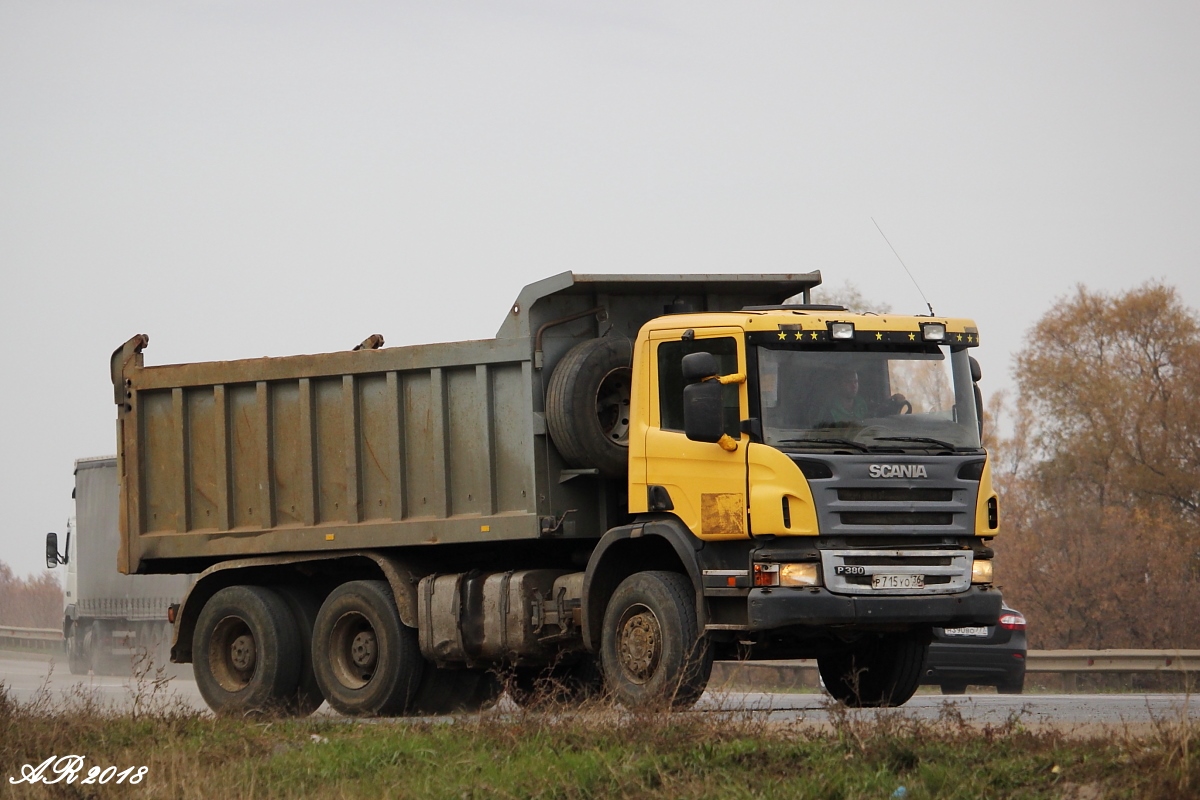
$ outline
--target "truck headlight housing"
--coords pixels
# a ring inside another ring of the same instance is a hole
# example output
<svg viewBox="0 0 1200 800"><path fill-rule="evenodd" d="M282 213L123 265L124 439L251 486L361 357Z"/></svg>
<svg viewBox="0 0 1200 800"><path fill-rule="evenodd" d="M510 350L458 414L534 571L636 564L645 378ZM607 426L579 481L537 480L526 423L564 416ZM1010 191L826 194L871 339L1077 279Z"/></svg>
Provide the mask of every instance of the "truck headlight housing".
<svg viewBox="0 0 1200 800"><path fill-rule="evenodd" d="M854 338L854 333L855 329L853 323L839 322L835 322L830 324L830 335L832 339L839 340L850 340Z"/></svg>
<svg viewBox="0 0 1200 800"><path fill-rule="evenodd" d="M972 564L972 584L988 584L992 583L993 577L993 562L990 560L975 560Z"/></svg>
<svg viewBox="0 0 1200 800"><path fill-rule="evenodd" d="M821 578L818 563L787 563L779 565L779 586L812 587L821 586Z"/></svg>
<svg viewBox="0 0 1200 800"><path fill-rule="evenodd" d="M946 341L946 326L942 323L923 323L921 326L922 337L925 341L936 342Z"/></svg>

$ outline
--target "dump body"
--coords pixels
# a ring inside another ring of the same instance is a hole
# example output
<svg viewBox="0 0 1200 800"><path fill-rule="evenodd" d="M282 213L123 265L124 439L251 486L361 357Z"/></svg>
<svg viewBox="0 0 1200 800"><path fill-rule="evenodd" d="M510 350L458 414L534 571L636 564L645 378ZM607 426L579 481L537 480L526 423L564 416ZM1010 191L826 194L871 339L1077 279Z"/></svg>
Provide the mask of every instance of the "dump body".
<svg viewBox="0 0 1200 800"><path fill-rule="evenodd" d="M597 539L626 516L624 488L595 478L595 470L569 468L547 435L543 402L548 378L558 360L577 342L601 336L635 338L643 324L672 308L715 312L780 302L821 282L819 273L785 275L587 276L567 272L528 286L511 307L496 339L237 361L145 367L141 351L148 339L138 336L113 355L112 372L119 412L122 542L120 569L130 573L193 572L233 557L546 538Z"/></svg>

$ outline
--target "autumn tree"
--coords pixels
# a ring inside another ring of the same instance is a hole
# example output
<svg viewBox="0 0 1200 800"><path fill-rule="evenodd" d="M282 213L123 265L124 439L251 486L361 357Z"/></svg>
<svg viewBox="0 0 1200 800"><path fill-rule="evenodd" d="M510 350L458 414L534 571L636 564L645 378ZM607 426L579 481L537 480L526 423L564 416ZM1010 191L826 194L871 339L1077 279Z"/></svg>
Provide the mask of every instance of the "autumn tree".
<svg viewBox="0 0 1200 800"><path fill-rule="evenodd" d="M1012 422L1009 438L991 442L996 479L1002 491L1004 535L997 539L998 577L1009 602L1027 612L1032 647L1200 647L1200 464L1200 321L1170 287L1151 282L1125 294L1109 295L1078 288L1072 296L1062 299L1033 326L1016 360L1017 397L1011 410L1003 397L992 400L992 412L1009 411Z"/></svg>
<svg viewBox="0 0 1200 800"><path fill-rule="evenodd" d="M8 565L0 560L0 624L24 627L35 627L48 628L61 626L63 613L63 591L54 573L47 571L36 577L18 578Z"/></svg>

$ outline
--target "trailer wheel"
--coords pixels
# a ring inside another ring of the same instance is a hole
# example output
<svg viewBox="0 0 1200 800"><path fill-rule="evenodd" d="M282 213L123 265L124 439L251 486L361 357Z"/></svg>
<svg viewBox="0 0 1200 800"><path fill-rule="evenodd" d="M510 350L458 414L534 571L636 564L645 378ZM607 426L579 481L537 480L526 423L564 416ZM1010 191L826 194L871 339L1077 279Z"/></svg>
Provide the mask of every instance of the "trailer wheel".
<svg viewBox="0 0 1200 800"><path fill-rule="evenodd" d="M565 460L576 467L597 468L604 477L621 478L627 474L628 444L632 372L631 367L632 345L627 339L606 337L579 342L556 365L548 386L546 400L546 420L552 440Z"/></svg>
<svg viewBox="0 0 1200 800"><path fill-rule="evenodd" d="M372 716L403 713L411 707L421 680L424 664L415 630L402 624L391 589L385 581L350 581L336 588L325 600L316 619L313 635L313 663L317 681L325 698L334 709L346 715Z"/></svg>
<svg viewBox="0 0 1200 800"><path fill-rule="evenodd" d="M300 672L295 695L289 702L290 711L300 716L308 716L319 708L324 701L313 667L312 640L315 623L321 604L319 599L310 592L295 586L283 585L272 587L282 598L287 605L295 622L300 639Z"/></svg>
<svg viewBox="0 0 1200 800"><path fill-rule="evenodd" d="M276 593L263 587L242 585L223 588L209 599L200 612L193 637L193 668L198 689L211 709L217 713L242 713L286 708L288 700L295 694L300 672L300 637L285 601Z"/></svg>
<svg viewBox="0 0 1200 800"><path fill-rule="evenodd" d="M695 610L694 589L687 576L667 571L644 571L628 577L617 587L605 611L601 636L601 663L606 687L621 704L630 708L670 706L676 708L686 708L693 704L703 692L711 673L713 654L710 644L699 630Z"/></svg>
<svg viewBox="0 0 1200 800"><path fill-rule="evenodd" d="M818 657L818 669L826 688L835 699L850 707L888 707L902 705L910 699L918 687L928 645L924 639L913 634L871 636L833 653Z"/></svg>

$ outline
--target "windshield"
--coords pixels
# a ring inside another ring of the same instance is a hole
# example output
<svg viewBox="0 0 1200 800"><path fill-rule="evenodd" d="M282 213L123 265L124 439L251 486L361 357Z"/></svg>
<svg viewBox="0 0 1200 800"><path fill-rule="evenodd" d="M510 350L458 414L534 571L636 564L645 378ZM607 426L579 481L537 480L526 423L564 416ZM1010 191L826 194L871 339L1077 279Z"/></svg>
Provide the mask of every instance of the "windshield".
<svg viewBox="0 0 1200 800"><path fill-rule="evenodd" d="M830 345L802 349L758 347L759 388L764 442L787 450L930 451L980 448L978 415L966 349L928 344L908 346L895 345L871 350Z"/></svg>

